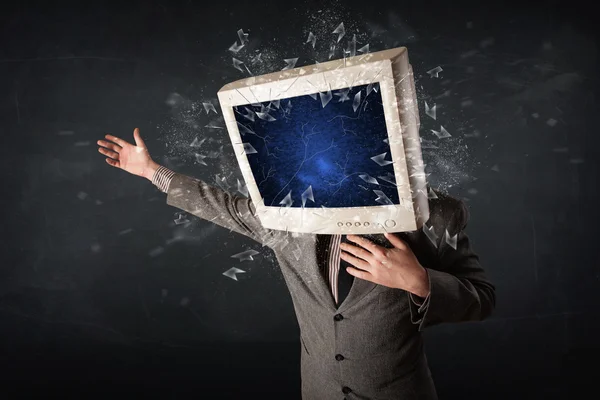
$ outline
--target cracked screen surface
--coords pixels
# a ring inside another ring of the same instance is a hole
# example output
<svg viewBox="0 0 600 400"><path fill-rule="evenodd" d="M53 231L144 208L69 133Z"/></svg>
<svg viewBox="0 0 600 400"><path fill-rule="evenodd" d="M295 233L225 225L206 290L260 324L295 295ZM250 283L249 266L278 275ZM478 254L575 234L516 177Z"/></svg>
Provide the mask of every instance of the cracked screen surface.
<svg viewBox="0 0 600 400"><path fill-rule="evenodd" d="M257 186L266 206L305 207L356 207L400 204L392 162L381 94L377 83L350 88L298 96L272 101L235 106L234 113L246 156L249 162Z"/></svg>

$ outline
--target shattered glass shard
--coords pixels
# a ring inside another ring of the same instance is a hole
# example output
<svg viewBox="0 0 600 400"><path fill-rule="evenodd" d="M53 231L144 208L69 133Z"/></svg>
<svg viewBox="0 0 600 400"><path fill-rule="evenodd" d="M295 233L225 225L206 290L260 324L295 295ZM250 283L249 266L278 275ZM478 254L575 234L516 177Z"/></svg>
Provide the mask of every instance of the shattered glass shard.
<svg viewBox="0 0 600 400"><path fill-rule="evenodd" d="M195 138L191 144L190 143L190 147L199 147L205 142L206 138L201 139L199 142L198 137L195 137Z"/></svg>
<svg viewBox="0 0 600 400"><path fill-rule="evenodd" d="M358 51L364 54L369 53L369 44L366 44L366 45L357 50Z"/></svg>
<svg viewBox="0 0 600 400"><path fill-rule="evenodd" d="M219 125L221 124L218 124L222 121L218 119L212 121L204 127L216 129L223 129L225 128Z"/></svg>
<svg viewBox="0 0 600 400"><path fill-rule="evenodd" d="M394 203L380 190L373 190L373 191L378 197L374 200L381 204L386 205L394 205Z"/></svg>
<svg viewBox="0 0 600 400"><path fill-rule="evenodd" d="M428 199L438 199L438 197L436 193L435 193L431 187L429 187L428 194Z"/></svg>
<svg viewBox="0 0 600 400"><path fill-rule="evenodd" d="M438 74L444 70L439 66L438 66L426 72L429 74L432 79L434 77L437 78L440 76Z"/></svg>
<svg viewBox="0 0 600 400"><path fill-rule="evenodd" d="M288 102L286 106L286 109L284 110L286 114L289 114L291 112L292 106L291 100L288 100Z"/></svg>
<svg viewBox="0 0 600 400"><path fill-rule="evenodd" d="M328 59L331 59L335 53L336 47L335 43L334 45L333 43L330 48L330 50L329 54Z"/></svg>
<svg viewBox="0 0 600 400"><path fill-rule="evenodd" d="M348 49L346 51L347 55L351 57L354 57L356 54L356 35L354 34L352 39L349 43Z"/></svg>
<svg viewBox="0 0 600 400"><path fill-rule="evenodd" d="M308 95L311 97L315 100L317 100L317 93L312 93Z"/></svg>
<svg viewBox="0 0 600 400"><path fill-rule="evenodd" d="M434 230L434 226L428 227L424 224L423 223L422 229L427 238L431 241L433 245L437 248L437 240L438 238Z"/></svg>
<svg viewBox="0 0 600 400"><path fill-rule="evenodd" d="M239 122L237 122L238 128L239 131L241 135L243 135L247 133L251 134L255 134L252 130Z"/></svg>
<svg viewBox="0 0 600 400"><path fill-rule="evenodd" d="M361 99L361 91L360 91L354 96L353 105L354 112L356 112L360 105Z"/></svg>
<svg viewBox="0 0 600 400"><path fill-rule="evenodd" d="M370 158L380 166L383 166L388 165L394 163L391 161L384 160L385 156L386 156L387 152L380 154Z"/></svg>
<svg viewBox="0 0 600 400"><path fill-rule="evenodd" d="M499 172L499 167L497 164L493 166L491 168L492 171Z"/></svg>
<svg viewBox="0 0 600 400"><path fill-rule="evenodd" d="M277 109L281 108L280 107L280 100L274 100L269 104L272 104Z"/></svg>
<svg viewBox="0 0 600 400"><path fill-rule="evenodd" d="M206 166L208 165L204 162L204 158L207 156L196 153L195 154L196 162L198 162L198 163Z"/></svg>
<svg viewBox="0 0 600 400"><path fill-rule="evenodd" d="M239 258L240 262L245 260L254 261L253 256L254 256L260 253L259 252L255 250L251 249L231 256L231 258Z"/></svg>
<svg viewBox="0 0 600 400"><path fill-rule="evenodd" d="M432 130L432 134L433 132L439 139L451 137L451 136L447 130L442 126L441 125L440 131L438 131Z"/></svg>
<svg viewBox="0 0 600 400"><path fill-rule="evenodd" d="M294 68L296 63L298 59L299 58L292 58L288 59L284 59L284 60L287 64L282 70L292 69Z"/></svg>
<svg viewBox="0 0 600 400"><path fill-rule="evenodd" d="M178 225L179 225L190 222L185 216L184 213L180 213L177 215L177 219L174 220L175 224Z"/></svg>
<svg viewBox="0 0 600 400"><path fill-rule="evenodd" d="M389 172L385 175L376 177L384 181L394 185L397 186L395 178L395 175Z"/></svg>
<svg viewBox="0 0 600 400"><path fill-rule="evenodd" d="M249 196L249 192L247 186L248 185L243 184L238 178L237 180L237 190L242 194L247 197Z"/></svg>
<svg viewBox="0 0 600 400"><path fill-rule="evenodd" d="M308 185L310 186L303 192L301 196L302 202L302 207L304 207L307 199L311 200L313 202L315 201L314 198L313 194L312 185Z"/></svg>
<svg viewBox="0 0 600 400"><path fill-rule="evenodd" d="M242 45L249 42L248 36L249 36L248 34L244 33L242 29L240 29L237 31L238 37L239 39L242 44Z"/></svg>
<svg viewBox="0 0 600 400"><path fill-rule="evenodd" d="M230 269L223 273L223 275L232 279L236 281L238 281L236 274L240 273L244 273L246 272L242 270L234 267L230 268Z"/></svg>
<svg viewBox="0 0 600 400"><path fill-rule="evenodd" d="M238 42L236 41L229 47L229 51L233 52L234 53L238 53L244 46L244 44L238 44Z"/></svg>
<svg viewBox="0 0 600 400"><path fill-rule="evenodd" d="M379 185L379 182L374 178L367 174L363 174L359 175L359 177L368 183Z"/></svg>
<svg viewBox="0 0 600 400"><path fill-rule="evenodd" d="M253 65L257 63L258 62L262 61L261 57L262 53L259 53L251 59L251 64Z"/></svg>
<svg viewBox="0 0 600 400"><path fill-rule="evenodd" d="M297 261L299 261L301 257L302 253L302 252L300 248L298 248L292 251L292 252Z"/></svg>
<svg viewBox="0 0 600 400"><path fill-rule="evenodd" d="M291 189L290 191L279 204L284 206L289 207L292 205L293 201L291 197Z"/></svg>
<svg viewBox="0 0 600 400"><path fill-rule="evenodd" d="M323 109L332 99L332 94L331 90L326 91L328 92L320 92L319 94Z"/></svg>
<svg viewBox="0 0 600 400"><path fill-rule="evenodd" d="M252 154L258 153L254 147L249 143L243 143L244 151L245 155Z"/></svg>
<svg viewBox="0 0 600 400"><path fill-rule="evenodd" d="M343 22L338 25L338 27L331 33L339 35L338 36L337 40L338 44L339 42L343 37L345 34L345 30Z"/></svg>
<svg viewBox="0 0 600 400"><path fill-rule="evenodd" d="M339 97L338 103L339 102L344 102L350 100L350 99L348 95L350 90L350 88L346 88L348 89L341 90L334 94L334 95Z"/></svg>
<svg viewBox="0 0 600 400"><path fill-rule="evenodd" d="M425 109L426 115L430 116L432 119L436 120L436 106L434 103L433 107L430 108L427 102L425 102Z"/></svg>
<svg viewBox="0 0 600 400"><path fill-rule="evenodd" d="M446 243L452 247L455 251L457 248L457 236L458 234L453 235L455 236L450 236L450 235L447 229L446 228L445 235L445 239Z"/></svg>
<svg viewBox="0 0 600 400"><path fill-rule="evenodd" d="M215 177L215 181L217 185L224 189L228 187L229 186L226 179L228 178L226 177L222 177L218 174L216 174Z"/></svg>
<svg viewBox="0 0 600 400"><path fill-rule="evenodd" d="M215 108L213 104L209 102L202 102L203 106L207 114L211 111L212 111L217 114L219 114L218 113Z"/></svg>
<svg viewBox="0 0 600 400"><path fill-rule="evenodd" d="M369 84L368 85L366 90L367 92L367 97L370 94L373 89L373 84L371 83Z"/></svg>
<svg viewBox="0 0 600 400"><path fill-rule="evenodd" d="M271 122L277 120L266 112L256 112L256 114L260 119Z"/></svg>
<svg viewBox="0 0 600 400"><path fill-rule="evenodd" d="M311 32L309 32L308 38L306 42L307 43L311 43L313 48L315 48L316 40L316 36Z"/></svg>
<svg viewBox="0 0 600 400"><path fill-rule="evenodd" d="M244 111L245 109L246 113L241 115L243 116L243 117L253 122L255 121L255 115L254 111L248 108L249 107L244 107Z"/></svg>
<svg viewBox="0 0 600 400"><path fill-rule="evenodd" d="M244 72L244 71L241 66L241 65L245 64L243 62L235 58L232 58L233 62L234 69L235 68L239 70L239 71Z"/></svg>

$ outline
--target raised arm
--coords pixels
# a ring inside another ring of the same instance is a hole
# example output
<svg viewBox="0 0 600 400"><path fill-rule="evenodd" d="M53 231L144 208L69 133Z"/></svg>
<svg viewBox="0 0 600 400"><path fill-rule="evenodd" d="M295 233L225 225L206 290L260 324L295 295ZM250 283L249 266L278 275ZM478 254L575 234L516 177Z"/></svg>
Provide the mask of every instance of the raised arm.
<svg viewBox="0 0 600 400"><path fill-rule="evenodd" d="M199 179L176 173L162 166L158 166L155 172L150 179L159 189L167 194L167 204L231 230L249 237L266 246L272 247L277 244L282 245L281 241L286 239L284 232L264 228L256 214L255 206L250 199L230 193L207 183Z"/></svg>
<svg viewBox="0 0 600 400"><path fill-rule="evenodd" d="M135 146L117 137L110 135L106 135L106 140L98 140L99 152L107 156L107 163L135 175L145 177L158 187L162 192L167 193L167 204L188 212L198 217L215 223L223 227L249 237L266 246L272 247L277 246L284 247L286 243L286 232L267 229L263 227L256 213L254 205L250 199L232 194L195 178L176 173L158 164L152 160L145 144L140 136L139 129L135 128L134 132Z"/></svg>

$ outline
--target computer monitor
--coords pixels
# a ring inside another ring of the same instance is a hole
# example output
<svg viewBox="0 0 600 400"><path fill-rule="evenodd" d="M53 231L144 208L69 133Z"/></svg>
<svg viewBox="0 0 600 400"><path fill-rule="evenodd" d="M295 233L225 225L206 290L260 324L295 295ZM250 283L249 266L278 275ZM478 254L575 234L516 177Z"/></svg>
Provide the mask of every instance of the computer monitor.
<svg viewBox="0 0 600 400"><path fill-rule="evenodd" d="M217 94L235 153L250 196L262 225L266 228L303 233L334 234L371 234L417 230L429 219L429 212L426 179L419 136L419 119L413 73L405 46L239 80L225 85Z"/></svg>

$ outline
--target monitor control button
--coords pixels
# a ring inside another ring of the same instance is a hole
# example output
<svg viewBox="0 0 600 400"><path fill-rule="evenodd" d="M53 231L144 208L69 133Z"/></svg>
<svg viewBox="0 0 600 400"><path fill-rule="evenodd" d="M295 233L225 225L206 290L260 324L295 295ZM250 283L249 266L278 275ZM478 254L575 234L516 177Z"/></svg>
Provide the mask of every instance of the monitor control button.
<svg viewBox="0 0 600 400"><path fill-rule="evenodd" d="M385 221L385 223L386 227L390 228L396 226L396 222L393 220L389 219Z"/></svg>
<svg viewBox="0 0 600 400"><path fill-rule="evenodd" d="M362 224L359 222L355 222L355 226L359 226Z"/></svg>
<svg viewBox="0 0 600 400"><path fill-rule="evenodd" d="M338 222L337 224L340 228L341 226L342 228L343 224L342 222Z"/></svg>
<svg viewBox="0 0 600 400"><path fill-rule="evenodd" d="M351 222L347 222L346 225L350 227L352 226L352 223Z"/></svg>
<svg viewBox="0 0 600 400"><path fill-rule="evenodd" d="M371 224L368 222L364 222L364 226L368 226Z"/></svg>

